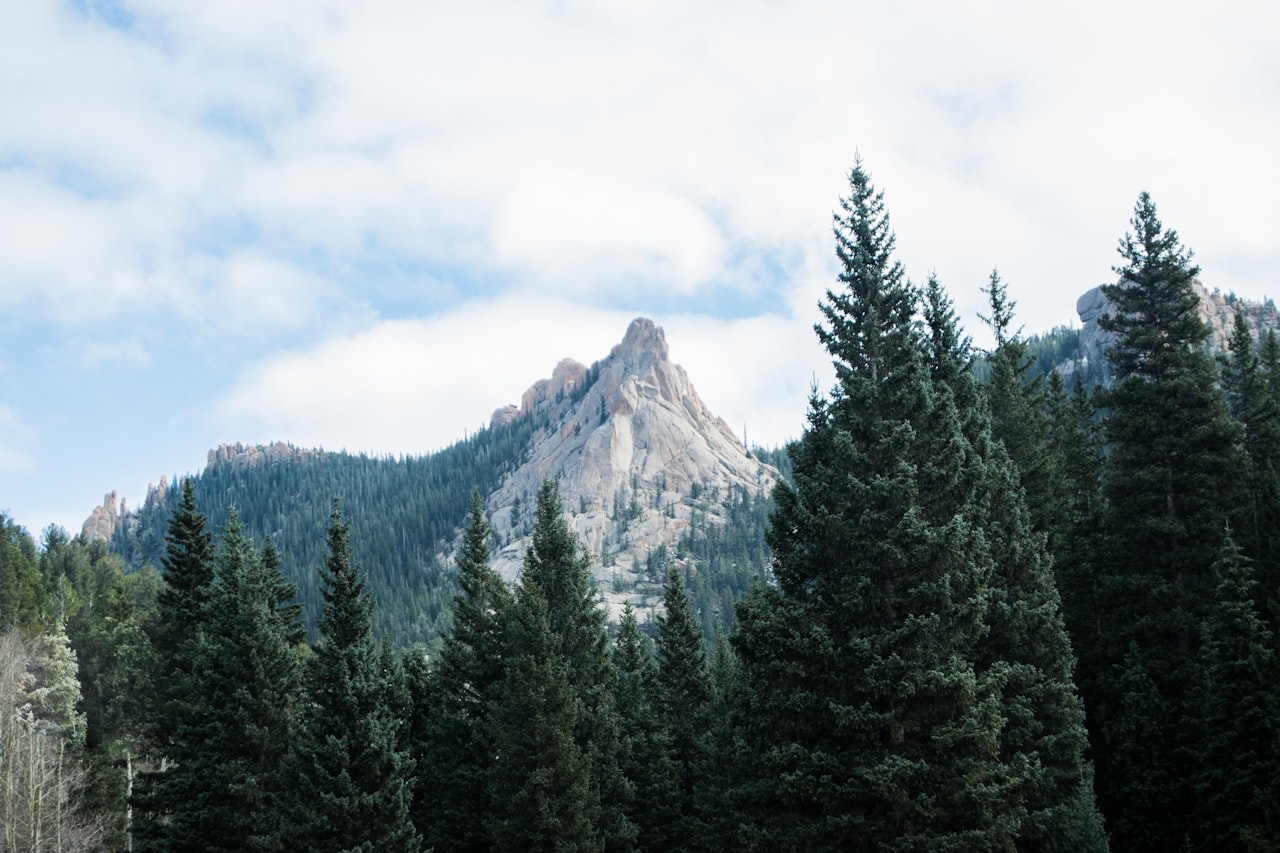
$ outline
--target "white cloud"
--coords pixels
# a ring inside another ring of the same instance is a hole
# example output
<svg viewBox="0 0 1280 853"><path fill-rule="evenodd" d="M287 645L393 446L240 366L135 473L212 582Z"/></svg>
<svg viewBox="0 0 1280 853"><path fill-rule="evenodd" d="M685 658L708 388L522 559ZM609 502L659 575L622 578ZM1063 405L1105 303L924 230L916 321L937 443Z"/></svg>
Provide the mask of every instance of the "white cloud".
<svg viewBox="0 0 1280 853"><path fill-rule="evenodd" d="M1069 320L1074 296L1110 273L1111 251L1138 190L1148 188L1205 261L1221 258L1236 289L1258 295L1257 258L1268 258L1278 219L1257 190L1280 178L1266 142L1277 133L1275 25L1256 3L1210 7L1090 4L1064 12L998 3L865 7L819 2L749 4L732 16L675 3L622 11L589 4L435 6L388 1L363 4L132 4L137 32L121 32L53 7L30 3L11 21L2 45L25 82L2 95L8 121L0 145L35 170L6 193L12 207L0 219L15 234L0 255L0 279L25 298L87 296L84 310L100 318L159 300L181 305L206 283L199 266L219 257L216 230L243 219L248 249L283 266L322 252L339 271L371 251L431 266L579 294L622 279L643 280L666 296L690 296L711 281L744 287L742 253L788 251L822 236L856 146L886 189L913 277L937 267L956 293L975 293L991 266L1002 266L1032 328ZM60 183L68 177L107 195L83 198Z"/></svg>
<svg viewBox="0 0 1280 853"><path fill-rule="evenodd" d="M628 318L613 313L541 300L511 299L498 302L470 303L457 311L431 319L381 322L355 335L329 340L310 349L282 354L246 368L236 388L217 407L218 418L231 440L264 441L285 438L300 445L383 453L422 453L441 448L485 423L494 409L513 401L533 382L549 374L557 361L567 356L588 362L604 355L621 336Z"/></svg>
<svg viewBox="0 0 1280 853"><path fill-rule="evenodd" d="M430 320L382 322L354 336L331 340L309 349L273 357L246 369L236 388L217 405L217 418L229 439L263 443L282 437L301 445L382 453L424 453L443 447L487 422L493 410L518 401L525 388L550 375L556 363L567 356L587 364L604 357L620 341L632 316L550 300L519 297L468 305L458 311ZM810 383L815 376L827 387L825 361L816 344L809 321L770 315L730 322L680 315L654 319L665 328L673 360L685 367L706 403L739 433L746 425L751 441L771 446L800 435Z"/></svg>
<svg viewBox="0 0 1280 853"><path fill-rule="evenodd" d="M818 0L740 2L731 17L705 3L422 4L407 0L175 3L131 0L126 27L111 26L67 3L11 3L0 31L0 296L11 309L5 340L104 341L129 359L201 374L174 411L198 413L229 375L243 377L221 410L228 440L285 440L399 452L430 450L480 422L567 354L586 361L606 353L634 312L652 311L713 410L765 443L795 434L811 377L826 369L809 330L822 290L834 284L830 217L857 149L885 194L911 278L937 270L971 331L989 270L1000 267L1028 332L1072 321L1078 293L1107 278L1137 193L1151 190L1166 221L1198 255L1206 283L1256 298L1276 290L1279 163L1272 150L1280 129L1280 19L1262 2L1038 5L997 2L852 4ZM151 423L113 423L115 442L144 440ZM11 342L0 363L24 364L25 351ZM59 411L62 422L101 425L100 419ZM365 410L390 406L379 424Z"/></svg>
<svg viewBox="0 0 1280 853"><path fill-rule="evenodd" d="M725 245L715 226L695 204L671 193L602 176L564 173L532 177L514 188L504 200L495 217L494 241L501 258L522 277L555 284L572 293L589 294L602 289L642 285L652 289L691 293L722 269Z"/></svg>

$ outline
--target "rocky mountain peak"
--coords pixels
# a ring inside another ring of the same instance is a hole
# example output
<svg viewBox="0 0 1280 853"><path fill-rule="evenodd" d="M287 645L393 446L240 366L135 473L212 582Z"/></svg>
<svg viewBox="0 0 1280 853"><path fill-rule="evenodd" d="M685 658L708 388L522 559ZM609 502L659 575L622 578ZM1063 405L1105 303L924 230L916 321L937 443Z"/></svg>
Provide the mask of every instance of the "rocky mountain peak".
<svg viewBox="0 0 1280 853"><path fill-rule="evenodd" d="M629 325L622 342L615 346L610 353L610 359L618 359L639 377L652 371L658 362L667 362L669 357L669 349L663 329L647 318L636 318Z"/></svg>
<svg viewBox="0 0 1280 853"><path fill-rule="evenodd" d="M682 367L670 361L664 331L651 320L641 317L631 322L623 339L606 358L587 368L569 359L561 360L549 379L539 380L522 396L520 406L510 405L494 413L495 424L537 414L547 419L531 441L527 459L487 501L492 523L502 545L493 564L508 581L518 576L531 532L537 491L544 477L555 480L575 533L595 558L596 581L615 613L624 600L645 610L645 595L640 575L649 554L661 545L672 546L688 529L696 513L699 523L724 524L720 505L708 498L746 490L753 496L773 489L779 473L753 458L731 429L704 405Z"/></svg>

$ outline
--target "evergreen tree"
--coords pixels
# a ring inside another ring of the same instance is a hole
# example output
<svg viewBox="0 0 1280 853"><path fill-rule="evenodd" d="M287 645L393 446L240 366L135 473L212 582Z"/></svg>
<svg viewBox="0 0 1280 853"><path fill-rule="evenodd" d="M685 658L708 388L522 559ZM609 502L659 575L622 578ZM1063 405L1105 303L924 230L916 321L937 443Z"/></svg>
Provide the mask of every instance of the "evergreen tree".
<svg viewBox="0 0 1280 853"><path fill-rule="evenodd" d="M77 592L67 620L67 632L78 658L83 702L87 724L86 745L95 777L85 793L86 806L109 817L109 834L103 841L103 849L117 850L129 847L129 806L137 762L150 751L149 710L155 706L155 666L148 628L155 615L157 596L165 581L155 567L125 574L123 560L98 545L89 545L78 539L45 552L51 563L46 575L70 579Z"/></svg>
<svg viewBox="0 0 1280 853"><path fill-rule="evenodd" d="M207 529L207 517L197 511L193 482L188 478L182 482L181 503L172 515L165 538L166 551L161 561L164 571L165 585L159 596L159 635L154 642L162 658L161 675L167 681L180 680L185 670L184 650L187 643L199 630L215 575L213 537Z"/></svg>
<svg viewBox="0 0 1280 853"><path fill-rule="evenodd" d="M1151 675L1148 662L1136 641L1131 643L1119 669L1114 711L1108 720L1106 754L1116 779L1123 783L1124 801L1128 808L1106 812L1113 842L1117 849L1146 850L1174 849L1165 846L1173 839L1179 839L1177 847L1181 849L1188 837L1186 817L1163 807L1169 790L1171 752L1161 744L1174 729L1175 713L1167 696L1159 687Z"/></svg>
<svg viewBox="0 0 1280 853"><path fill-rule="evenodd" d="M282 613L276 600L283 583L276 568L269 568L242 533L234 510L222 538L216 562L216 579L209 593L204 631L196 636L193 677L204 700L204 712L187 737L194 748L184 762L168 772L189 779L187 789L197 796L171 815L171 827L182 844L196 843L204 850L235 851L264 846L272 831L277 797L281 789L280 763L288 743L288 719L298 695L301 675L298 651L293 641L302 628L289 604Z"/></svg>
<svg viewBox="0 0 1280 853"><path fill-rule="evenodd" d="M676 819L669 828L671 849L688 849L701 834L696 792L702 780L705 746L704 742L711 692L701 633L690 604L680 570L673 567L669 572L663 595L664 613L657 618L657 703L663 727L670 735L676 774L676 784L674 788Z"/></svg>
<svg viewBox="0 0 1280 853"><path fill-rule="evenodd" d="M607 850L629 849L634 842L636 827L627 816L634 791L620 770L618 725L611 687L613 681L604 612L596 607L589 569L591 556L582 551L564 516L557 488L549 481L544 481L537 497L535 526L524 563L521 585L536 584L546 604L549 627L568 670L580 710L575 727L575 742L590 762L592 773L592 796L599 798L600 832Z"/></svg>
<svg viewBox="0 0 1280 853"><path fill-rule="evenodd" d="M1273 633L1255 609L1252 590L1254 584L1250 563L1228 535L1214 571L1219 580L1215 600L1204 625L1199 680L1195 698L1201 722L1200 746L1195 780L1197 811L1197 849L1212 851L1273 850L1280 847L1280 746L1280 675L1277 665Z"/></svg>
<svg viewBox="0 0 1280 853"><path fill-rule="evenodd" d="M1007 287L994 269L985 292L988 296L990 315L983 318L994 334L996 347L988 356L990 375L986 390L988 395L992 437L1001 442L1017 470L1019 483L1026 492L1026 504L1033 529L1050 535L1050 553L1055 553L1058 542L1053 539L1059 519L1064 515L1066 498L1064 485L1048 440L1050 424L1040 383L1030 377L1031 360L1025 343L1013 325L1015 302L1008 297Z"/></svg>
<svg viewBox="0 0 1280 853"><path fill-rule="evenodd" d="M374 639L371 627L372 600L364 593L364 574L352 562L349 530L335 498L329 527L328 552L322 571L323 616L320 625L320 638L306 675L307 700L297 715L285 768L288 797L282 804L282 822L278 842L315 851L417 851L420 840L410 818L413 762L408 753L403 717L404 675L387 647Z"/></svg>
<svg viewBox="0 0 1280 853"><path fill-rule="evenodd" d="M975 392L968 344L959 334L950 301L932 277L926 294L925 319L935 343L931 356L936 393L965 405L961 430L981 466L972 468L979 488L963 511L984 528L986 550L996 570L990 576L986 617L988 632L977 647L979 668L1000 685L1004 725L1000 741L1008 808L1022 817L1015 842L1019 850L1106 850L1107 840L1094 800L1092 769L1083 758L1086 739L1082 706L1073 681L1074 656L1064 622L1044 533L1034 529L1024 498L1026 477L1022 477L1004 442L994 436L986 402ZM1020 355L998 351L992 373L994 402L1022 411L1020 425L1006 417L1005 426L1022 444L1021 453L1034 468L1042 496L1052 491L1046 425L1016 374ZM1006 299L998 276L992 274L991 291L998 338L1007 348L1012 306ZM937 341L952 341L951 346L939 347ZM996 382L1006 386L997 393Z"/></svg>
<svg viewBox="0 0 1280 853"><path fill-rule="evenodd" d="M773 547L778 589L759 588L739 609L734 641L744 669L748 747L758 755L754 774L739 787L748 846L775 849L992 849L1011 846L1019 827L1018 804L1006 805L1000 750L999 683L977 668L991 567L980 528L965 514L981 474L981 462L968 448L952 398L936 393L926 359L930 346L915 321L917 297L892 255L893 241L882 199L858 161L835 227L843 288L820 306L827 323L816 332L833 358L838 380L830 400L811 399L808 428L793 452L795 487L779 486L768 542Z"/></svg>
<svg viewBox="0 0 1280 853"><path fill-rule="evenodd" d="M158 612L151 639L156 671L154 680L157 700L149 716L150 738L159 753L154 764L139 774L133 793L134 832L144 849L158 851L189 849L200 837L187 834L200 792L201 780L188 770L199 760L201 728L209 705L196 671L200 637L206 631L210 600L216 574L213 541L205 516L198 511L191 479L183 480L181 503L172 515L165 538L164 583L157 598Z"/></svg>
<svg viewBox="0 0 1280 853"><path fill-rule="evenodd" d="M1175 721L1190 720L1186 702L1199 627L1213 593L1211 571L1226 523L1235 512L1234 479L1242 464L1235 449L1236 434L1219 391L1214 363L1203 347L1210 332L1197 313L1198 298L1191 284L1198 272L1174 231L1165 229L1148 194L1140 195L1128 233L1120 242L1119 282L1102 287L1117 313L1099 318L1100 327L1116 335L1108 356L1116 381L1106 395L1108 536L1100 596L1104 670L1120 670L1131 645L1136 645L1145 672ZM1109 752L1126 754L1125 769L1101 773L1104 812L1127 825L1146 825L1141 841L1117 831L1112 838L1119 850L1176 847L1189 832L1185 822L1192 811L1192 733L1185 724L1175 725L1143 751L1124 747L1121 727L1111 722L1123 702L1115 684L1104 687L1091 712L1108 728ZM1147 729L1130 719L1123 728L1136 733ZM1166 835L1152 834L1163 825Z"/></svg>
<svg viewBox="0 0 1280 853"><path fill-rule="evenodd" d="M45 593L37 562L34 543L26 530L4 514L0 512L0 632L16 627L35 630L39 624Z"/></svg>
<svg viewBox="0 0 1280 853"><path fill-rule="evenodd" d="M487 784L494 751L490 718L502 685L505 630L513 603L512 595L489 564L492 532L484 512L483 501L476 490L464 536L457 555L459 592L455 599L452 622L433 672L419 680L415 700L421 733L415 751L420 772L414 807L414 821L434 851L479 851L492 849L488 834L490 801Z"/></svg>
<svg viewBox="0 0 1280 853"><path fill-rule="evenodd" d="M278 610L275 595L283 582L277 571L266 567L252 544L243 535L234 511L213 561L213 581L206 587L195 587L200 602L178 650L177 660L188 671L172 670L184 688L167 723L170 733L162 771L146 773L137 800L143 814L137 833L146 850L241 850L261 845L270 833L280 759L288 743L287 718L297 695L299 676L298 652L290 638L298 632L296 612ZM168 586L161 605L172 614L191 603L191 597L180 597ZM191 505L178 511L190 522ZM201 534L186 541L206 542ZM169 627L170 639L179 632Z"/></svg>
<svg viewBox="0 0 1280 853"><path fill-rule="evenodd" d="M306 632L304 624L303 604L298 599L297 585L287 580L282 572L283 562L272 537L267 536L260 555L262 576L270 585L267 591L267 603L283 633L284 642L290 646L299 646L305 642Z"/></svg>
<svg viewBox="0 0 1280 853"><path fill-rule="evenodd" d="M755 761L743 743L740 715L747 704L741 694L743 684L737 659L727 638L721 634L717 639L709 671L711 697L707 713L708 722L700 784L695 791L695 804L702 817L698 849L709 851L736 849L740 847L739 828L743 821L738 812L735 797L745 762Z"/></svg>
<svg viewBox="0 0 1280 853"><path fill-rule="evenodd" d="M497 849L540 851L599 851L605 848L599 828L601 800L589 757L578 745L575 735L581 704L575 695L571 666L560 650L560 639L551 630L547 604L538 581L525 576L513 610L502 695L493 713L494 761L489 772L493 801L488 828Z"/></svg>
<svg viewBox="0 0 1280 853"><path fill-rule="evenodd" d="M678 840L681 823L680 771L674 759L671 732L659 713L657 665L649 648L650 642L640 630L629 602L624 608L613 649L614 691L620 738L619 763L622 774L634 784L635 794L630 816L637 828L637 847L647 851L689 849L687 838L683 844Z"/></svg>
<svg viewBox="0 0 1280 853"><path fill-rule="evenodd" d="M79 752L83 748L86 734L86 717L80 708L82 696L78 673L77 655L71 645L63 624L59 620L50 630L37 635L33 644L33 654L27 665L27 672L33 685L22 698L26 709L42 731L56 735L63 743Z"/></svg>
<svg viewBox="0 0 1280 853"><path fill-rule="evenodd" d="M1230 412L1240 426L1241 450L1246 464L1246 499L1241 527L1243 544L1254 565L1261 588L1257 597L1260 605L1280 588L1280 401L1271 391L1248 325L1242 312L1236 312L1228 356L1221 357L1222 382Z"/></svg>

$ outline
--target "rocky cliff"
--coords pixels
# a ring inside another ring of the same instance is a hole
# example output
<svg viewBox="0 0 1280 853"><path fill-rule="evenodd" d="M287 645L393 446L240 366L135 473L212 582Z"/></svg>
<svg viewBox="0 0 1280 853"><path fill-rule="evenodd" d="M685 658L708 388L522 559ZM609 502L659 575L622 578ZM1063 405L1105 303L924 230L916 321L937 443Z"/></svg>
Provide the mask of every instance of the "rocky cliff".
<svg viewBox="0 0 1280 853"><path fill-rule="evenodd" d="M493 565L510 582L518 575L531 531L537 491L544 477L556 481L574 532L591 554L598 588L615 616L625 600L644 611L654 591L641 575L650 554L661 545L672 546L692 524L724 524L721 501L741 489L752 495L771 492L779 472L753 458L728 426L705 407L681 366L671 362L663 330L644 318L634 320L608 357L589 368L568 358L558 363L550 378L535 383L516 404L495 411L494 424L542 414L548 423L532 439L526 460L486 502L501 545Z"/></svg>
<svg viewBox="0 0 1280 853"><path fill-rule="evenodd" d="M136 525L140 509L148 507L164 508L170 490L168 476L160 476L159 486L148 484L145 498L137 509L131 511L115 489L107 494L102 505L95 508L83 524L81 532L86 541L110 541L116 530L123 526ZM306 461L318 458L320 451L297 448L285 442L278 442L268 445L246 445L237 442L233 444L223 443L206 454L207 468L226 466L241 470L292 460Z"/></svg>
<svg viewBox="0 0 1280 853"><path fill-rule="evenodd" d="M1237 313L1243 313L1254 333L1255 342L1266 330L1280 330L1280 316L1274 303L1269 300L1260 303L1243 299L1232 294L1223 294L1216 289L1210 292L1198 279L1193 286L1200 299L1199 314L1211 331L1209 346L1212 352L1226 352ZM1115 311L1114 305L1104 296L1100 287L1095 287L1081 295L1077 301L1076 309L1080 319L1080 362L1091 367L1106 380L1110 374L1104 353L1114 340L1114 335L1100 328L1098 321L1101 316ZM1066 372L1070 372L1071 366L1066 366Z"/></svg>

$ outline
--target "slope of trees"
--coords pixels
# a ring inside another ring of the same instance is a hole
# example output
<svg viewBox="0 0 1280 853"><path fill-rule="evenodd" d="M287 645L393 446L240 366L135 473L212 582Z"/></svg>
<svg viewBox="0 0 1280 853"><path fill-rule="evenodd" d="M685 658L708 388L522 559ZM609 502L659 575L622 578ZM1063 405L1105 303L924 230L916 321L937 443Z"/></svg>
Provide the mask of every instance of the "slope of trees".
<svg viewBox="0 0 1280 853"><path fill-rule="evenodd" d="M313 567L322 561L331 499L337 496L350 511L354 559L367 570L369 594L380 604L374 614L374 632L398 646L436 642L445 624L455 589L452 578L436 560L437 551L448 548L466 518L473 488L487 495L496 489L501 476L517 467L530 436L542 423L534 416L506 426L484 429L434 454L422 457L388 458L325 452L314 458L303 456L250 468L215 463L199 475L174 484L163 501L143 508L136 529L119 528L111 547L133 567L162 564L170 510L178 506L187 483L213 527L224 525L232 507L238 511L246 536L261 544L270 539L279 553L283 575L297 585L308 629L313 637L322 602L321 585Z"/></svg>

